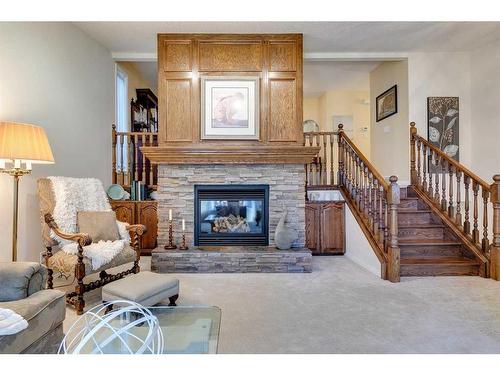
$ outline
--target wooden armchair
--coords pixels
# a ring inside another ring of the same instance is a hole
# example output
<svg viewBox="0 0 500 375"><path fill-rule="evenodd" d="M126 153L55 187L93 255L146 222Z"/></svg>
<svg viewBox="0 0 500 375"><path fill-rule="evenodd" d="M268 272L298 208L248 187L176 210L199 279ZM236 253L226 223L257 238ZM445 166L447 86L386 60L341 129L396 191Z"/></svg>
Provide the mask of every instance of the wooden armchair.
<svg viewBox="0 0 500 375"><path fill-rule="evenodd" d="M65 301L75 307L78 315L82 314L85 306L84 293L95 289L122 278L129 274L139 272L140 248L140 236L146 231L146 227L140 224L126 226L131 235L131 242L108 263L97 269L92 269L91 261L84 254L83 247L92 244L92 238L87 233L68 233L61 230L53 218L53 214L56 203L56 199L50 179L39 179L38 184L38 195L39 199L42 225L42 236L46 250L44 254L45 262L48 269L47 287L53 289L53 275L55 271L67 276L74 275L77 282L74 292L67 293ZM62 239L77 242L77 254L69 254L59 249L59 242L54 238L53 234ZM134 263L130 269L116 274L108 274L106 270L128 263ZM85 284L83 278L93 274L99 274L99 279ZM102 188L104 194L99 194L105 197L104 189ZM85 211L84 207L79 211Z"/></svg>

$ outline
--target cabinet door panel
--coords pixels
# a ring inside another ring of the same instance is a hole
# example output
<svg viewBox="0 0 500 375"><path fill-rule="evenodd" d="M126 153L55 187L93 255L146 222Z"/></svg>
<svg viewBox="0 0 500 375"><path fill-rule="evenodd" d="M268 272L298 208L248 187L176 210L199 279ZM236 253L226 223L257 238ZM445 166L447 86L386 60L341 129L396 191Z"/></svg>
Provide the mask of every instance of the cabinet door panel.
<svg viewBox="0 0 500 375"><path fill-rule="evenodd" d="M344 210L343 203L329 203L322 206L321 213L321 230L320 228L322 253L337 254L344 254Z"/></svg>
<svg viewBox="0 0 500 375"><path fill-rule="evenodd" d="M138 223L145 225L147 229L146 233L144 233L141 239L141 249L154 249L157 244L157 230L158 226L157 209L157 202L138 202Z"/></svg>
<svg viewBox="0 0 500 375"><path fill-rule="evenodd" d="M117 220L131 224L135 223L135 202L117 201L112 201L111 204L112 209L115 211Z"/></svg>
<svg viewBox="0 0 500 375"><path fill-rule="evenodd" d="M315 254L320 252L319 234L320 232L320 206L316 204L306 204L305 211L305 219L306 243L306 247L312 251L314 255Z"/></svg>

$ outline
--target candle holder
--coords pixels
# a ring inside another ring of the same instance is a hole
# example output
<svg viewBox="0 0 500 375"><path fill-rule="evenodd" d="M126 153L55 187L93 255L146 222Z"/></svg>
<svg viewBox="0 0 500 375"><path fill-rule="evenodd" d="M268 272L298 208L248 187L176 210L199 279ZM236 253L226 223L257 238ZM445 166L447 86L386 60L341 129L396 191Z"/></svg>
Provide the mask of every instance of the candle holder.
<svg viewBox="0 0 500 375"><path fill-rule="evenodd" d="M188 248L186 244L186 236L184 232L182 235L182 242L180 246L179 245L179 250L188 250Z"/></svg>
<svg viewBox="0 0 500 375"><path fill-rule="evenodd" d="M168 244L164 246L164 249L167 250L172 250L177 248L177 247L173 242L173 227L172 220L169 220L169 240Z"/></svg>

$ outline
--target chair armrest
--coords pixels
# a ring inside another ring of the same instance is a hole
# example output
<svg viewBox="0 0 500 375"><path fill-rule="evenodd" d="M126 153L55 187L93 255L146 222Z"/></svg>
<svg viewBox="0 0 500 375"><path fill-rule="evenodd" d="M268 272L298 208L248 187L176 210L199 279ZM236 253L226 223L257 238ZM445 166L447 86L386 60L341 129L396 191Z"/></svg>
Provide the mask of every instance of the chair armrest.
<svg viewBox="0 0 500 375"><path fill-rule="evenodd" d="M12 301L26 298L30 295L44 289L47 276L47 269L42 265L35 262L6 262L4 263L0 263L0 301Z"/></svg>
<svg viewBox="0 0 500 375"><path fill-rule="evenodd" d="M45 221L49 227L49 228L53 230L56 235L62 238L67 240L76 242L82 247L90 245L92 243L92 239L89 234L85 233L67 233L60 230L57 225L51 214L47 213L44 217Z"/></svg>
<svg viewBox="0 0 500 375"><path fill-rule="evenodd" d="M147 230L145 225L139 224L134 224L132 225L128 225L126 229L129 231L134 233L138 235L139 236L143 235Z"/></svg>

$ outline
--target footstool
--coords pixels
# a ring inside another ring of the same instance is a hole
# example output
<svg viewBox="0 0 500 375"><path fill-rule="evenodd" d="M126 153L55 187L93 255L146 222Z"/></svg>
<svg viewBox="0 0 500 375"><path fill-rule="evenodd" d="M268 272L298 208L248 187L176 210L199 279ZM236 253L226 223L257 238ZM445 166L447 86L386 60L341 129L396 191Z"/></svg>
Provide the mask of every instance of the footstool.
<svg viewBox="0 0 500 375"><path fill-rule="evenodd" d="M176 301L179 294L179 281L166 275L154 273L148 271L144 271L126 277L108 284L102 288L102 298L103 302L110 302L116 300L126 300L138 303L144 306L152 306L168 298L169 300L169 306L176 306ZM112 304L108 309L112 309Z"/></svg>

